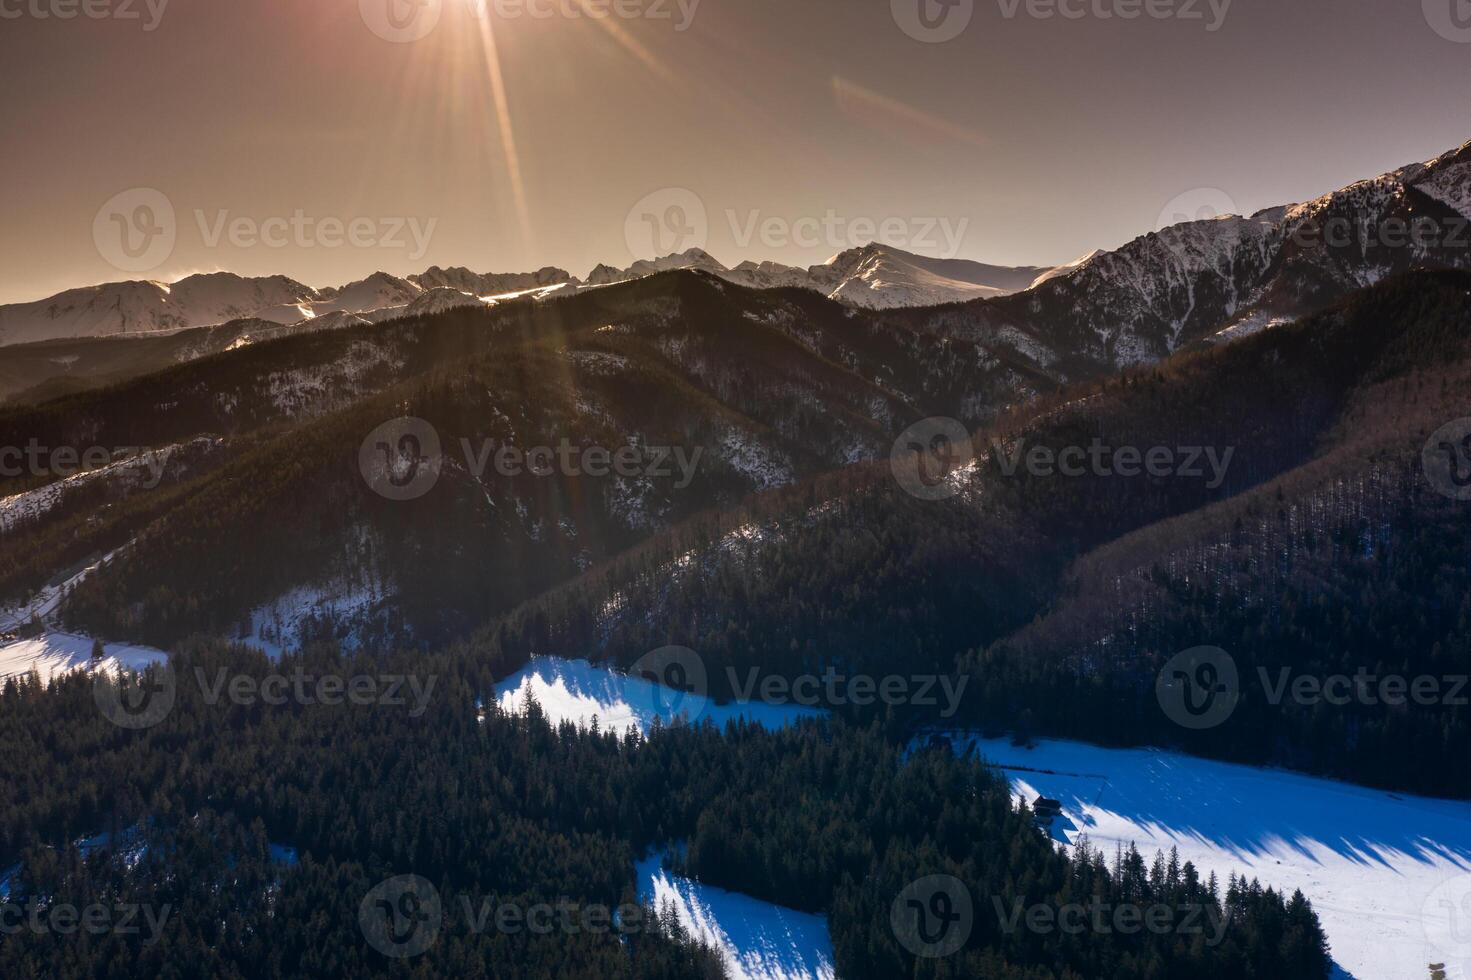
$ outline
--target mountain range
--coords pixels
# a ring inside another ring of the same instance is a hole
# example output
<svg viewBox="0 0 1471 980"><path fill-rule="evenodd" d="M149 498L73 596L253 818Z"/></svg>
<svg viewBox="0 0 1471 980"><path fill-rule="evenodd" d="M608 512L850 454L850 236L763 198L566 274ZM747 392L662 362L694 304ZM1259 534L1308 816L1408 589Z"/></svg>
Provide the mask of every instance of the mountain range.
<svg viewBox="0 0 1471 980"><path fill-rule="evenodd" d="M599 265L583 281L553 266L530 273L476 273L462 267L432 269L403 278L382 272L340 287L315 289L283 276L248 278L225 272L193 275L172 284L154 281L125 281L74 289L34 302L0 306L0 346L61 339L158 334L251 319L282 325L304 324L333 313L352 314L373 322L467 305L485 305L529 295L545 298L677 269L702 269L752 288L801 287L814 289L842 302L870 308L922 305L1005 295L1025 288L1050 269L997 267L963 260L934 260L875 244L845 251L827 263L805 270L773 263L744 263L730 270L699 248L653 260L642 260L625 269Z"/></svg>
<svg viewBox="0 0 1471 980"><path fill-rule="evenodd" d="M699 248L626 267L599 266L581 280L553 266L525 274L479 274L463 268L435 268L403 279L383 272L344 286L318 290L285 277L249 279L222 272L189 277L176 283L119 282L68 291L41 301L0 307L0 345L10 345L0 364L0 398L39 398L109 383L190 359L305 330L323 330L516 301L543 302L664 272L697 269L750 289L806 289L853 309L919 316L929 330L1007 351L1056 382L1156 360L1190 345L1228 339L1286 322L1403 270L1471 266L1471 143L1436 158L1360 182L1303 204L1179 224L1056 268L990 266L964 260L929 259L878 243L851 249L807 270L768 262L727 267Z"/></svg>

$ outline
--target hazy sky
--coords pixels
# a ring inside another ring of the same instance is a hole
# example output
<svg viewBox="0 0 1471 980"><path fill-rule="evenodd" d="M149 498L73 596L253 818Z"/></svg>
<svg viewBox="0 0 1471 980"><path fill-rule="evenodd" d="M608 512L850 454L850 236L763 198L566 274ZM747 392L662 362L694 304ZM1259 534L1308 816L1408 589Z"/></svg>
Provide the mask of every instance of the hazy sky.
<svg viewBox="0 0 1471 980"><path fill-rule="evenodd" d="M436 264L515 272L556 264L582 276L598 261L622 265L655 246L703 244L724 262L763 257L805 266L875 234L918 251L1007 264L1055 264L1153 229L1175 197L1213 187L1244 212L1312 196L1471 140L1471 24L1452 18L1452 0L1234 0L1084 0L1056 0L1077 18L1042 0L880 0L482 0L301 0L0 0L0 303L35 299L69 286L129 278L173 279L201 269L287 275L323 287L383 269L404 275ZM1185 197L1187 212L1221 198L1212 192Z"/></svg>

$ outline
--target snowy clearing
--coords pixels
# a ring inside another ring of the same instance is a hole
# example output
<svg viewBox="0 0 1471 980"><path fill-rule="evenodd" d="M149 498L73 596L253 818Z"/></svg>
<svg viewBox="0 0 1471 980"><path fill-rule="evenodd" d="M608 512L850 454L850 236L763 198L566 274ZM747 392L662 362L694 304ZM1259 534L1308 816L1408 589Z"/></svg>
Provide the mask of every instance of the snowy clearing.
<svg viewBox="0 0 1471 980"><path fill-rule="evenodd" d="M1062 741L1043 741L1030 750L1005 741L957 736L956 751L969 744L1007 773L1016 791L1030 802L1040 794L1062 801L1063 817L1052 833L1066 844L1085 833L1093 845L1111 854L1116 843L1136 845L1145 858L1177 846L1182 861L1192 861L1204 876L1214 870L1222 881L1234 870L1281 890L1302 889L1320 915L1340 977L1361 980L1425 980L1431 964L1445 964L1449 980L1471 979L1471 940L1467 921L1454 918L1465 909L1441 900L1471 896L1471 803L1420 798L1290 773L1217 762L1151 749L1118 750Z"/></svg>
<svg viewBox="0 0 1471 980"><path fill-rule="evenodd" d="M661 867L661 858L655 857L636 866L641 900L652 901L657 909L673 902L681 925L693 935L721 951L730 980L833 980L833 950L825 916L799 912L670 874Z"/></svg>
<svg viewBox="0 0 1471 980"><path fill-rule="evenodd" d="M100 666L110 674L120 670L141 671L151 664L165 661L168 654L153 648L124 644L104 644L105 658L98 662L92 660L93 639L87 637L57 632L48 632L33 638L23 639L0 645L0 681L16 676L23 676L33 668L37 670L43 683L49 683L52 678L79 669L94 671Z"/></svg>
<svg viewBox="0 0 1471 980"><path fill-rule="evenodd" d="M657 716L667 726L680 716L697 723L708 719L723 729L728 721L739 719L756 722L773 730L807 718L826 717L825 711L793 705L776 705L759 702L732 702L723 706L697 695L683 693L582 660L571 661L553 657L536 657L523 669L496 685L496 700L501 710L509 714L523 712L528 693L533 696L552 725L567 721L586 728L595 720L602 731L624 732L633 725L646 735Z"/></svg>

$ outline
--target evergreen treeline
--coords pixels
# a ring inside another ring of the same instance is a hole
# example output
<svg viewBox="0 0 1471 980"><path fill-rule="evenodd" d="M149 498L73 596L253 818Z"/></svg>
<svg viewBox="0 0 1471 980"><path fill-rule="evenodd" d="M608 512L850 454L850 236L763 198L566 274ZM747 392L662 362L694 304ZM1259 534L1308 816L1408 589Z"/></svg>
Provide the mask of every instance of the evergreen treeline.
<svg viewBox="0 0 1471 980"><path fill-rule="evenodd" d="M1086 846L1069 860L1012 801L1005 779L976 760L933 748L910 756L876 727L812 723L774 733L754 726L657 728L648 736L549 727L534 703L524 715L476 714L475 701L488 695L495 670L480 647L347 660L328 646L273 664L248 651L202 640L184 645L172 662L177 691L173 710L154 728L126 732L101 716L86 676L69 676L46 690L23 678L0 689L0 735L16 751L0 796L0 865L21 862L12 896L48 903L136 902L173 909L158 942L143 947L140 935L69 936L23 931L0 939L0 971L6 976L319 976L718 977L713 956L648 908L649 929L632 936L477 932L452 911L461 895L522 905L567 901L611 907L637 900L634 861L651 850L686 842L682 870L704 881L828 916L841 976L1154 977L1327 976L1323 936L1307 903L1242 883L1221 890L1175 860L1147 873L1132 850L1108 867ZM260 679L272 672L436 678L422 715L396 705L210 704L195 675L223 669ZM1088 895L1105 902L1180 907L1198 904L1229 923L1218 944L1175 931L1066 937L1006 929L995 902L1064 905ZM388 960L365 943L355 916L367 891L389 876L412 873L433 882L448 907L439 941L416 960ZM891 906L910 881L945 873L964 881L976 904L972 936L962 950L943 960L917 959L901 945L890 923ZM71 842L101 832L119 843L83 854ZM299 863L272 861L271 843L295 847Z"/></svg>

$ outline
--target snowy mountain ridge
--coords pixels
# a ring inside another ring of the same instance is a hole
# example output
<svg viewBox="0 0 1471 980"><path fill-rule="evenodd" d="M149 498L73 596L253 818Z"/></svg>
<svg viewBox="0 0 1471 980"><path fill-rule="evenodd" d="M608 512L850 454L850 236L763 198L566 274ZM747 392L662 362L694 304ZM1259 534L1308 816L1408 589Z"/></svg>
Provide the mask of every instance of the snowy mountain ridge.
<svg viewBox="0 0 1471 980"><path fill-rule="evenodd" d="M1471 147L1470 143L1433 159L1359 182L1306 203L1267 209L1246 217L1231 215L1183 223L1141 236L1116 250L1096 254L1064 270L1045 274L1030 290L981 305L968 332L990 334L1010 329L1045 338L1051 348L1124 366L1155 361L1193 343L1239 338L1274 324L1288 322L1399 273L1426 268L1471 269Z"/></svg>
<svg viewBox="0 0 1471 980"><path fill-rule="evenodd" d="M1440 156L1363 181L1302 204L1178 224L1058 267L1002 267L961 259L936 259L875 242L853 248L806 269L776 263L745 261L730 269L700 247L622 267L599 264L582 280L555 266L524 273L477 273L463 267L431 268L408 278L380 272L344 286L316 289L284 276L251 278L224 272L193 275L172 283L130 280L74 289L34 302L0 306L0 346L66 338L157 334L251 318L289 326L339 312L372 322L524 297L546 298L674 270L702 270L751 289L805 288L852 307L881 310L1025 297L1024 307L1006 303L981 315L988 329L1045 334L1054 346L1078 345L1123 365L1151 360L1211 335L1234 337L1303 313L1348 289L1371 285L1398 271L1425 265L1464 267L1471 261L1471 241L1455 247L1456 223L1471 220L1471 142ZM1393 222L1429 222L1439 231L1431 240L1389 241ZM1325 232L1350 233L1344 244L1325 237Z"/></svg>
<svg viewBox="0 0 1471 980"><path fill-rule="evenodd" d="M518 297L560 295L673 270L702 269L733 282L758 288L798 287L814 289L842 302L874 309L937 304L1005 294L1024 288L1045 269L1009 269L961 260L934 260L873 243L844 253L827 263L804 270L772 263L744 263L731 270L700 248L634 263L625 269L600 264L582 280L555 266L527 273L477 273L462 267L434 268L403 278L382 271L343 286L317 289L283 276L251 278L224 272L194 275L171 284L152 280L117 282L73 289L36 302L0 306L0 346L69 338L165 333L251 318L289 326L334 313L355 314L371 322L436 312L457 306L486 305Z"/></svg>

